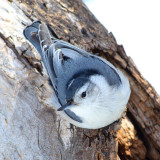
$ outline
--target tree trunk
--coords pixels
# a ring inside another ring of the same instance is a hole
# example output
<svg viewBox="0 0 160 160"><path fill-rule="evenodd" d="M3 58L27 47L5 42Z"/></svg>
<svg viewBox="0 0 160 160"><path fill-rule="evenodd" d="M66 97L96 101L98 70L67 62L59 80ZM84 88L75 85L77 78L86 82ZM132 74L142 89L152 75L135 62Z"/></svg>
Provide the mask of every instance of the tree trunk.
<svg viewBox="0 0 160 160"><path fill-rule="evenodd" d="M160 159L160 98L151 86L141 75L130 58L126 56L123 46L118 45L112 33L109 33L97 20L80 0L20 0L1 0L0 11L0 125L0 159L6 159L43 160L105 160L128 159L138 159L142 160L147 158L153 160ZM70 124L61 118L56 112L53 105L54 96L51 88L48 84L48 76L41 62L39 54L30 46L23 36L22 32L26 25L37 19L47 24L53 34L62 39L93 53L98 53L123 71L129 78L132 92L128 107L127 113L128 119L124 114L122 120L102 129L94 130L81 129Z"/></svg>

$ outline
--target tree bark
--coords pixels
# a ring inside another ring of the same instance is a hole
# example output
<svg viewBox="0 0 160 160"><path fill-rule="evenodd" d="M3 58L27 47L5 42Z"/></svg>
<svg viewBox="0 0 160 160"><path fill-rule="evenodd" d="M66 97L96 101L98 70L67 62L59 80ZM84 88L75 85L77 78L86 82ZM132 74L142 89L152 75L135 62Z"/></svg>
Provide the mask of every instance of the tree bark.
<svg viewBox="0 0 160 160"><path fill-rule="evenodd" d="M20 0L2 0L0 7L0 125L0 159L49 160L104 160L109 159L113 160L119 159L147 159L156 160L160 159L160 98L152 87L143 77L134 64L130 57L126 56L123 46L118 45L112 33L109 33L97 20L80 0ZM48 76L41 62L39 54L30 46L23 36L22 32L26 25L37 19L47 24L50 29L51 33L62 39L93 53L98 53L118 67L129 77L132 92L127 111L127 117L123 118L122 122L117 122L105 128L94 130L81 129L70 124L61 118L56 112L53 105L54 96L51 88L48 84Z"/></svg>

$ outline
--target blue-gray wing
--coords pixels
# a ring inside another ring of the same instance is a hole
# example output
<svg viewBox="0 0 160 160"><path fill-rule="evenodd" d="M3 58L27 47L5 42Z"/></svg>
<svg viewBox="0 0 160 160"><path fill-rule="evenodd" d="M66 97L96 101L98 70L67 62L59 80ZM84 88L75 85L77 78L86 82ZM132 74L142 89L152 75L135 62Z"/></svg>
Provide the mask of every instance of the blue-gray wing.
<svg viewBox="0 0 160 160"><path fill-rule="evenodd" d="M69 62L77 60L81 57L87 57L89 54L85 51L75 46L60 40L56 39L50 35L49 31L46 25L41 23L40 21L35 21L30 25L25 28L23 32L24 35L36 49L38 51L42 58L42 60L46 68L51 81L56 94L57 94L57 78L61 79L62 77L62 73L66 71L63 70L66 70L66 62ZM72 63L67 63L67 68L69 64L71 64Z"/></svg>
<svg viewBox="0 0 160 160"><path fill-rule="evenodd" d="M90 70L98 73L103 75L106 79L108 81L109 85L119 85L121 81L119 76L115 67L108 62L103 59L93 55L69 43L56 39L50 35L49 31L46 25L42 24L38 21L32 24L25 29L24 32L25 37L30 41L41 55L44 64L47 70L52 83L54 89L57 96L60 100L61 104L65 103L65 95L66 97L65 89L67 84L69 80L73 78L75 74L80 74L83 72L87 72Z"/></svg>

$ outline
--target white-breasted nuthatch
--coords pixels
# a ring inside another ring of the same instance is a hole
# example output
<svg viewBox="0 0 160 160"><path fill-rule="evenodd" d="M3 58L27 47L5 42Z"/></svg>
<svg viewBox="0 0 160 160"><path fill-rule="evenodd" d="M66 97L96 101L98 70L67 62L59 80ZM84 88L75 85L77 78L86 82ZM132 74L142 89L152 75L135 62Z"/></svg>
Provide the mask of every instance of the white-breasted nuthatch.
<svg viewBox="0 0 160 160"><path fill-rule="evenodd" d="M41 57L49 76L55 93L58 104L56 105L57 109L66 120L75 125L83 128L94 129L100 128L108 125L114 122L120 118L124 110L130 96L130 87L128 79L117 69L110 63L104 59L98 56L89 53L71 44L57 39L51 36L48 29L46 25L38 21L37 21L28 26L24 30L24 35L36 49L40 53Z"/></svg>

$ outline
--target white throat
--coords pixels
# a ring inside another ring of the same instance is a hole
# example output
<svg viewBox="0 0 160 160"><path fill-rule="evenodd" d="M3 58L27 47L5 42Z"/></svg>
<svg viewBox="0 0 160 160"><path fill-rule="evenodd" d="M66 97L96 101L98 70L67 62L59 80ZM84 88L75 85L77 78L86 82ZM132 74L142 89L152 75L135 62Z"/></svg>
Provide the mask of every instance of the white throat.
<svg viewBox="0 0 160 160"><path fill-rule="evenodd" d="M125 77L121 74L120 74L122 82L122 83L119 87L115 86L109 86L104 77L100 75L97 75L91 76L90 80L94 83L96 84L100 91L99 94L94 97L92 101L87 101L87 103L83 104L79 104L79 105L72 108L71 109L74 113L80 117L84 123L82 124L84 128L88 128L92 129L99 128L106 126L112 123L121 117L122 114L128 101L128 100L130 93L129 83L126 77Z"/></svg>

